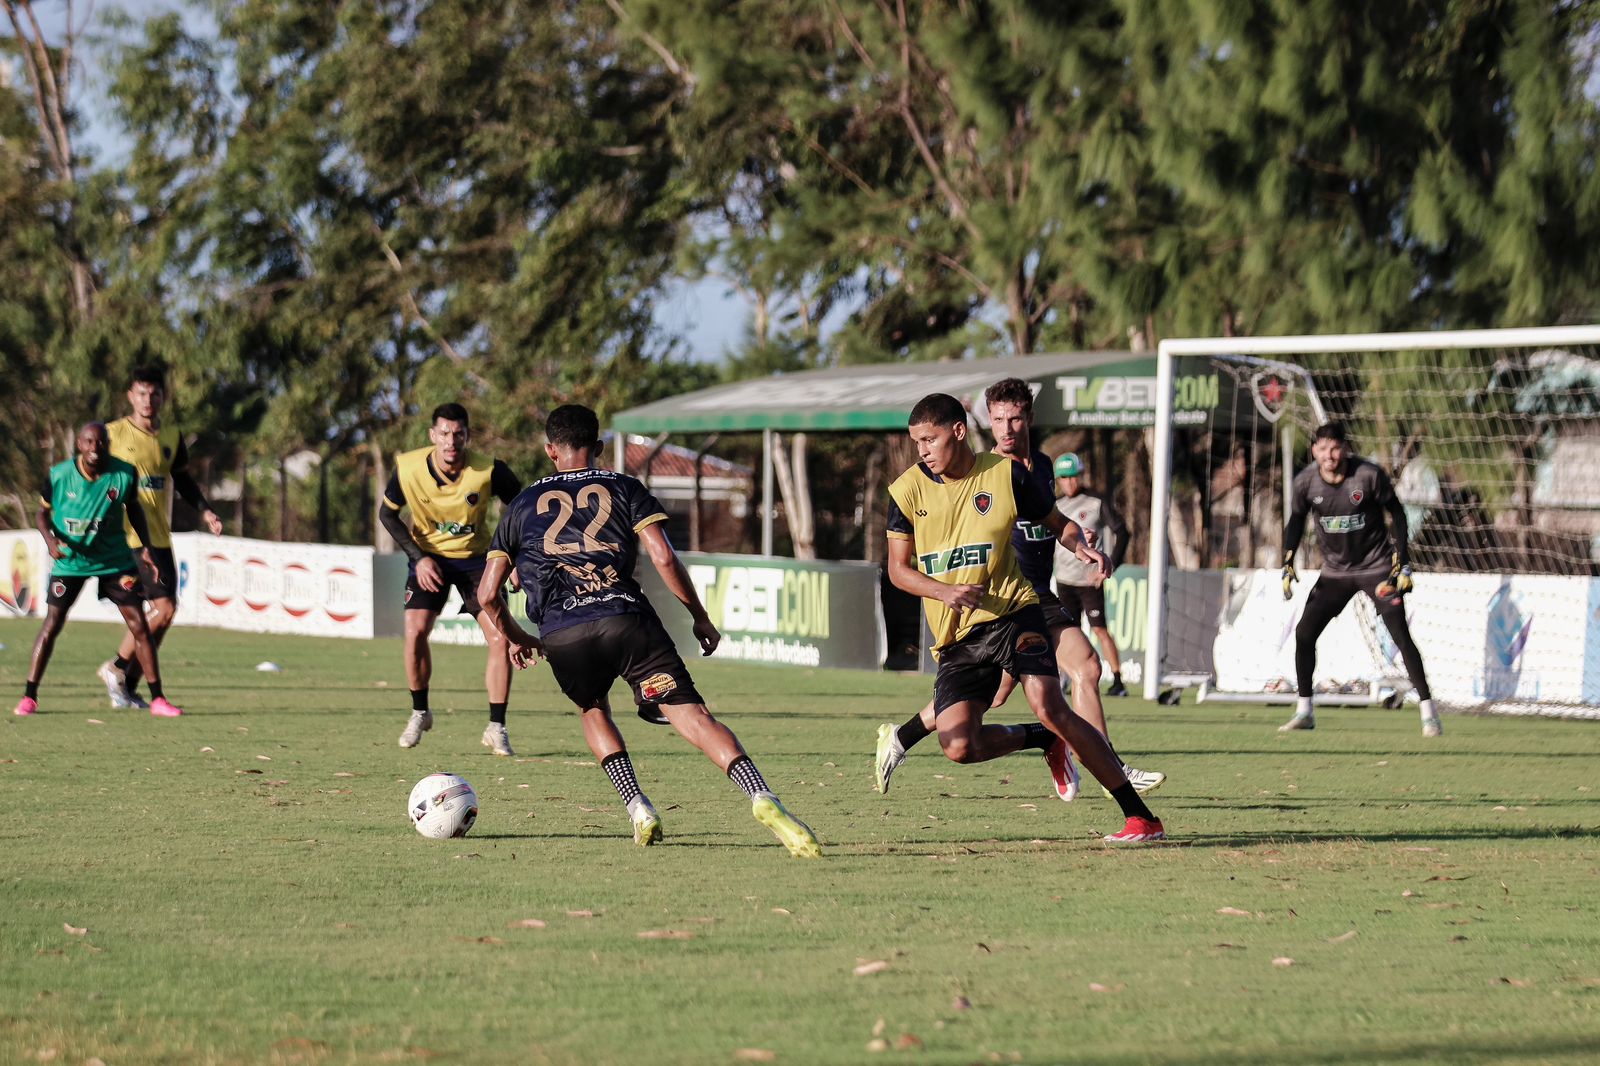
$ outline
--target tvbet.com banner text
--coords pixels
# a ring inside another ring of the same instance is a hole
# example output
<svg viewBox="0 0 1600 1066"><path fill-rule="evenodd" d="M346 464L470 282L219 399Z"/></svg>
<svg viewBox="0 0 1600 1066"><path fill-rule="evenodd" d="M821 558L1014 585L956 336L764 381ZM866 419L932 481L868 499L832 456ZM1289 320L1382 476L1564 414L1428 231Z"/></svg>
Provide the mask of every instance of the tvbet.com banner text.
<svg viewBox="0 0 1600 1066"><path fill-rule="evenodd" d="M880 569L876 564L808 561L686 552L681 555L693 585L723 638L714 658L785 665L880 669L884 660L886 639L879 594ZM638 578L687 661L700 656L690 618L647 563L639 566Z"/></svg>

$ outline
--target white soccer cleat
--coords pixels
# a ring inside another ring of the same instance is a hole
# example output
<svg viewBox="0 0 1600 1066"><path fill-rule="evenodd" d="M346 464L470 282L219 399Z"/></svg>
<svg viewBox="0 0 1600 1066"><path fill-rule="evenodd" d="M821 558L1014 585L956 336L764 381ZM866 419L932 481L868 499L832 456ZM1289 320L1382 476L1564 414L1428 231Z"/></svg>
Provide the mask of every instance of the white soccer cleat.
<svg viewBox="0 0 1600 1066"><path fill-rule="evenodd" d="M1440 719L1436 716L1422 718L1422 735L1426 738L1436 738L1442 736L1442 724Z"/></svg>
<svg viewBox="0 0 1600 1066"><path fill-rule="evenodd" d="M1123 768L1125 775L1138 793L1142 794L1155 791L1166 781L1166 775L1156 771L1143 770L1124 764Z"/></svg>
<svg viewBox="0 0 1600 1066"><path fill-rule="evenodd" d="M507 729L504 724L491 722L486 726L480 742L486 747L490 748L493 754L497 756L511 756L515 754L510 744Z"/></svg>
<svg viewBox="0 0 1600 1066"><path fill-rule="evenodd" d="M875 763L875 790L881 794L887 793L891 776L906 758L906 752L898 737L896 727L888 722L878 727Z"/></svg>
<svg viewBox="0 0 1600 1066"><path fill-rule="evenodd" d="M1301 715L1297 714L1278 728L1279 733L1306 730L1315 730L1315 723L1314 714Z"/></svg>
<svg viewBox="0 0 1600 1066"><path fill-rule="evenodd" d="M657 811L649 801L641 795L633 800L628 806L633 829L633 838L636 845L643 847L653 846L662 842L664 833L661 820Z"/></svg>
<svg viewBox="0 0 1600 1066"><path fill-rule="evenodd" d="M107 660L98 667L97 676L101 682L105 684L111 707L115 709L128 709L132 706L127 699L125 674L116 668L113 660Z"/></svg>
<svg viewBox="0 0 1600 1066"><path fill-rule="evenodd" d="M422 733L431 730L433 722L431 710L413 711L404 730L401 735L398 742L401 748L414 748L420 741Z"/></svg>

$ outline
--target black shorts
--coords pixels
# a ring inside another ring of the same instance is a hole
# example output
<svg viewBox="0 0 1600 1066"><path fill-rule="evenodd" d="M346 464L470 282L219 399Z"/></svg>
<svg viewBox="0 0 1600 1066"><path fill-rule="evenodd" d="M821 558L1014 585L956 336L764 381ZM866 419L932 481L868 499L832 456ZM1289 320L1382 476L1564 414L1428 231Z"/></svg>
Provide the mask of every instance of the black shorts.
<svg viewBox="0 0 1600 1066"><path fill-rule="evenodd" d="M658 617L627 612L564 628L542 637L553 674L562 692L580 708L607 707L606 696L618 676L632 687L641 718L665 725L656 708L659 704L705 703L683 661Z"/></svg>
<svg viewBox="0 0 1600 1066"><path fill-rule="evenodd" d="M1078 586L1058 584L1057 589L1061 606L1064 625L1068 628L1080 628L1083 619L1086 615L1091 628L1103 628L1107 626L1103 586Z"/></svg>
<svg viewBox="0 0 1600 1066"><path fill-rule="evenodd" d="M162 548L155 547L148 549L154 561L154 567L146 565L141 553L134 553L141 586L141 595L144 600L177 599L178 585L174 553L171 547Z"/></svg>
<svg viewBox="0 0 1600 1066"><path fill-rule="evenodd" d="M966 636L940 651L934 698L935 715L960 702L977 702L986 710L999 688L1002 670L1019 680L1026 675L1059 676L1043 611L1036 605L1030 605L1003 617L974 627Z"/></svg>
<svg viewBox="0 0 1600 1066"><path fill-rule="evenodd" d="M140 579L137 569L130 569L126 571L97 577L52 574L49 578L46 601L48 605L70 609L76 601L86 583L93 579L98 581L98 597L119 606L139 606L142 601L140 593Z"/></svg>
<svg viewBox="0 0 1600 1066"><path fill-rule="evenodd" d="M1043 613L1048 631L1053 633L1056 629L1067 628L1077 628L1077 621L1069 618L1061 601L1054 592L1047 589L1041 589L1036 586L1035 591L1040 601L1040 606Z"/></svg>
<svg viewBox="0 0 1600 1066"><path fill-rule="evenodd" d="M1301 617L1324 617L1329 621L1340 613L1357 593L1364 594L1371 600L1380 616L1399 615L1404 618L1404 597L1391 589L1388 595L1379 595L1379 588L1390 581L1390 571L1386 569L1366 572L1336 572L1323 568L1310 592Z"/></svg>
<svg viewBox="0 0 1600 1066"><path fill-rule="evenodd" d="M486 567L486 556L478 556L461 559L450 559L431 554L427 554L440 568L444 580L439 590L431 592L423 589L417 581L415 561L409 565L405 593L405 610L441 611L445 605L452 587L459 591L462 601L461 613L476 616L480 611L477 589L480 579Z"/></svg>

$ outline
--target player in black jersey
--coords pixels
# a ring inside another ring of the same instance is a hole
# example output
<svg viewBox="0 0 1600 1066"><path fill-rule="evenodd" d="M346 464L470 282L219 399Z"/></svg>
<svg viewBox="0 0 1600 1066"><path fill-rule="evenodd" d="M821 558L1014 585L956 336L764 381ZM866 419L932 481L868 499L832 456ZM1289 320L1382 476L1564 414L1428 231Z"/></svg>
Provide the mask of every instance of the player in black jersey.
<svg viewBox="0 0 1600 1066"><path fill-rule="evenodd" d="M637 845L657 844L663 837L660 816L641 791L621 735L612 719L607 693L619 676L632 687L641 718L670 725L721 768L751 799L753 815L797 857L818 858L821 849L812 831L785 809L730 730L711 716L677 650L633 574L641 546L669 589L690 612L703 654L711 655L721 639L664 532L666 516L659 502L638 479L592 466L600 445L598 417L587 407L566 404L551 412L546 424L546 452L558 472L531 484L509 505L493 538L478 592L484 615L512 642L513 662L522 667L535 655L547 657L559 686L580 710L585 740L628 808ZM514 565L526 594L528 617L541 629L539 638L529 635L509 616L500 588Z"/></svg>
<svg viewBox="0 0 1600 1066"><path fill-rule="evenodd" d="M1351 455L1342 423L1330 422L1317 429L1312 446L1313 462L1294 478L1291 511L1284 535L1283 593L1286 600L1292 598L1292 583L1298 578L1292 561L1308 516L1315 516L1323 566L1296 628L1297 707L1294 716L1280 728L1280 732L1315 729L1312 698L1317 638L1358 592L1370 597L1394 640L1420 701L1423 736L1440 737L1442 730L1419 653L1406 622L1403 596L1412 589L1406 517L1387 474L1375 464ZM1385 523L1385 514L1393 524L1393 539Z"/></svg>
<svg viewBox="0 0 1600 1066"><path fill-rule="evenodd" d="M1020 570L1037 595L1046 620L1056 663L1069 681L1072 709L1097 729L1110 744L1099 688L1101 661L1079 626L1070 620L1051 585L1057 537L1038 521L1018 520L1010 540ZM1051 460L1031 446L1032 390L1026 382L1015 377L998 380L983 393L997 452L1022 466L1039 495L1052 500L1055 488ZM879 725L874 766L876 792L887 793L891 777L913 746L936 731L934 702L930 700L918 713L898 728L889 722ZM1141 793L1155 790L1165 781L1165 774L1134 768L1123 762L1122 771ZM1057 797L1069 801L1077 797L1077 782L1064 772L1065 767L1051 766ZM990 707L1003 705L1017 686L1016 678L1004 672Z"/></svg>

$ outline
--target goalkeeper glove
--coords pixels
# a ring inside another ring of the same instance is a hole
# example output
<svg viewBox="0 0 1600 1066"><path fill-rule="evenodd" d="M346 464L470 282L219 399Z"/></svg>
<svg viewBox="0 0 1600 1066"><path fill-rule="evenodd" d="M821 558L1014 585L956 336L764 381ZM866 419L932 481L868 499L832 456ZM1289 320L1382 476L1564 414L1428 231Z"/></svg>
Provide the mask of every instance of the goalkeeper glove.
<svg viewBox="0 0 1600 1066"><path fill-rule="evenodd" d="M1282 569L1282 584L1283 596L1286 601L1293 598L1292 585L1299 578L1292 562L1286 562Z"/></svg>
<svg viewBox="0 0 1600 1066"><path fill-rule="evenodd" d="M1389 576L1378 588L1378 593L1383 596L1405 595L1412 591L1414 586L1411 567L1407 565L1402 565L1398 553L1393 555L1393 565Z"/></svg>

